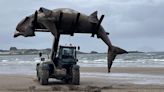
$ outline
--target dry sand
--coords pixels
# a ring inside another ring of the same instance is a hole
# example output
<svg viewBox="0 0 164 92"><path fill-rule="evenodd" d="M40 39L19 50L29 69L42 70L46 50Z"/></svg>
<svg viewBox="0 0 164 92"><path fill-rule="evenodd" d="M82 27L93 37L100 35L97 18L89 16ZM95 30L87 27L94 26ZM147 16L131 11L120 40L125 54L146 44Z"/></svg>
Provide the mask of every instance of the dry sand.
<svg viewBox="0 0 164 92"><path fill-rule="evenodd" d="M60 91L67 92L71 91L76 92L82 91L80 92L164 92L164 68L120 68L116 67L112 68L112 70L110 74L107 74L107 72L106 68L102 67L89 67L85 68L81 68L81 78L80 82L81 84L77 86L75 85L69 85L65 84L60 81L54 80L55 79L50 79L50 81L49 85L45 86L43 86L38 83L36 78L35 75L30 75L2 74L0 76L0 92L47 92ZM148 78L144 79L144 76L139 77L141 76L139 75L146 75ZM154 76L159 76L159 80L158 77L153 77ZM138 74L138 75L135 76L135 74ZM126 74L130 74L129 76ZM125 76L121 76L124 75L125 73ZM150 77L147 76L148 74ZM134 73L134 76L131 75L133 75Z"/></svg>

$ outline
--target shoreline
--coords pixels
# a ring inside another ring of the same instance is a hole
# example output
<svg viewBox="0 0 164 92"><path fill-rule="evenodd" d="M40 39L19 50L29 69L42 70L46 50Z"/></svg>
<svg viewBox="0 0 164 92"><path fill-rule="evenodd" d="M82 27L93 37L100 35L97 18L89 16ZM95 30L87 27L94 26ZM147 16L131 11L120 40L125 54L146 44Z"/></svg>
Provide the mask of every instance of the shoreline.
<svg viewBox="0 0 164 92"><path fill-rule="evenodd" d="M108 67L100 67L102 66L98 67L91 67L89 66L87 67L83 66L85 67L80 67L80 72L95 73L104 73L108 74L112 73L123 73L138 74L152 74L163 75L164 73L164 67L113 67L112 66L111 71L112 72L108 73L107 68ZM11 75L9 74L13 75L11 74L16 75L14 74L23 75L35 75L35 71L37 70L34 70L34 72L30 71L32 72L27 74L19 72L13 73L14 72L9 73L11 72L3 73L5 72L1 73L0 74L1 75L9 75L7 74Z"/></svg>
<svg viewBox="0 0 164 92"><path fill-rule="evenodd" d="M156 74L164 74L164 67L112 67L111 70L112 71L108 74L113 73L131 73L136 74L134 73L145 74L153 74L151 73ZM88 72L100 72L103 73L101 72L105 73L109 73L107 71L107 67L81 67L81 71L83 72L87 71Z"/></svg>
<svg viewBox="0 0 164 92"><path fill-rule="evenodd" d="M40 91L44 92L51 91L49 92L56 91L70 91L79 92L77 91L85 92L86 90L90 92L90 90L100 90L103 92L109 92L107 91L116 92L126 92L130 91L143 92L163 92L164 88L164 76L163 78L164 72L164 68L137 68L117 67L112 67L111 72L112 73L107 73L107 68L105 67L83 67L82 66L81 71L80 85L71 85L65 84L60 81L54 80L55 79L50 79L50 81L49 85L45 86L40 85L37 80L35 74L33 75L13 74L0 74L0 92L18 92L16 91L23 92L28 92L26 91L35 92ZM34 91L29 91L32 90Z"/></svg>

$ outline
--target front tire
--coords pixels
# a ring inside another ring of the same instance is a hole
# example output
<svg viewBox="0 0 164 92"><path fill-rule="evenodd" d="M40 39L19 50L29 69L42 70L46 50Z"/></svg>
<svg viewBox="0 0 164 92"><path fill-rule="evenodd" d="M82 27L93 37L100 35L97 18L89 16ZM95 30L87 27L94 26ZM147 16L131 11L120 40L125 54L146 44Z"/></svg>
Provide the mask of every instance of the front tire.
<svg viewBox="0 0 164 92"><path fill-rule="evenodd" d="M72 67L72 84L75 85L79 85L80 83L80 74L79 67L80 66L76 65Z"/></svg>
<svg viewBox="0 0 164 92"><path fill-rule="evenodd" d="M41 74L39 78L39 81L41 85L48 85L49 73L49 71L47 70L42 70Z"/></svg>
<svg viewBox="0 0 164 92"><path fill-rule="evenodd" d="M39 75L39 65L41 64L37 63L36 68L36 73L37 77L36 75L38 82L40 80Z"/></svg>

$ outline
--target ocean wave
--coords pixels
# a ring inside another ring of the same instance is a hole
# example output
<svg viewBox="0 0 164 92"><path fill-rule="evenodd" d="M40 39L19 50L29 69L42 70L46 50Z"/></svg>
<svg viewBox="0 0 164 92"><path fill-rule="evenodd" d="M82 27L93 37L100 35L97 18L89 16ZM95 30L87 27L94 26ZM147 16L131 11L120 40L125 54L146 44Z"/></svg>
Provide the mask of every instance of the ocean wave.
<svg viewBox="0 0 164 92"><path fill-rule="evenodd" d="M94 60L92 61L99 62L106 62L108 60L106 59L96 59L98 60Z"/></svg>
<svg viewBox="0 0 164 92"><path fill-rule="evenodd" d="M99 63L103 63L107 61L108 60L102 59L99 59L95 60L79 60L80 63L92 63L90 64Z"/></svg>
<svg viewBox="0 0 164 92"><path fill-rule="evenodd" d="M124 66L128 67L135 66L133 67L138 66L146 66L144 67L150 66L154 67L155 66L164 66L164 56L163 54L151 53L139 53L135 54L131 54L123 55L119 55L114 61L113 66ZM25 65L29 66L32 65L32 66L36 65L36 63L40 62L40 58L36 55L32 55L24 56L19 55L17 56L4 56L0 58L0 65L12 65L10 66L15 65L15 66L18 65L22 65L27 66ZM87 55L83 54L78 56L78 61L79 59L78 64L81 66L107 66L107 58L106 54L96 55L97 56L90 54L92 55Z"/></svg>
<svg viewBox="0 0 164 92"><path fill-rule="evenodd" d="M8 62L8 60L3 60L0 62L4 63Z"/></svg>
<svg viewBox="0 0 164 92"><path fill-rule="evenodd" d="M164 62L164 59L152 59L153 61L158 62Z"/></svg>
<svg viewBox="0 0 164 92"><path fill-rule="evenodd" d="M117 59L113 62L116 63L139 63L137 64L141 63L142 64L143 63L148 64L155 63L159 63L160 65L160 63L164 64L164 59L142 59L128 60L121 59ZM6 59L0 61L0 64L35 64L40 62L40 59L38 58L33 59L35 60L23 60L16 58L16 59L12 61L8 60L4 60ZM79 60L79 63L88 64L106 64L107 62L107 60L105 59L97 59L93 60Z"/></svg>
<svg viewBox="0 0 164 92"><path fill-rule="evenodd" d="M41 61L39 60L30 61L26 61L18 60L20 61L16 60L14 61L2 60L2 62L0 62L1 65L24 65L31 64L29 65L35 64Z"/></svg>

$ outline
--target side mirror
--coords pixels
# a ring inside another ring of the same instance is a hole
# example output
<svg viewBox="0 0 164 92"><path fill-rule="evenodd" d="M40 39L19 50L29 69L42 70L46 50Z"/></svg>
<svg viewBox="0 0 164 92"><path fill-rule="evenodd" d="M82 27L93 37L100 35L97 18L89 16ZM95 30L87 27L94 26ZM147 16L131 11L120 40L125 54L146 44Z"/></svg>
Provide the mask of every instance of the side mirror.
<svg viewBox="0 0 164 92"><path fill-rule="evenodd" d="M40 51L39 56L40 57L42 57L42 53Z"/></svg>
<svg viewBox="0 0 164 92"><path fill-rule="evenodd" d="M45 58L41 58L41 61L45 61Z"/></svg>
<svg viewBox="0 0 164 92"><path fill-rule="evenodd" d="M78 46L78 50L80 50L80 46Z"/></svg>

